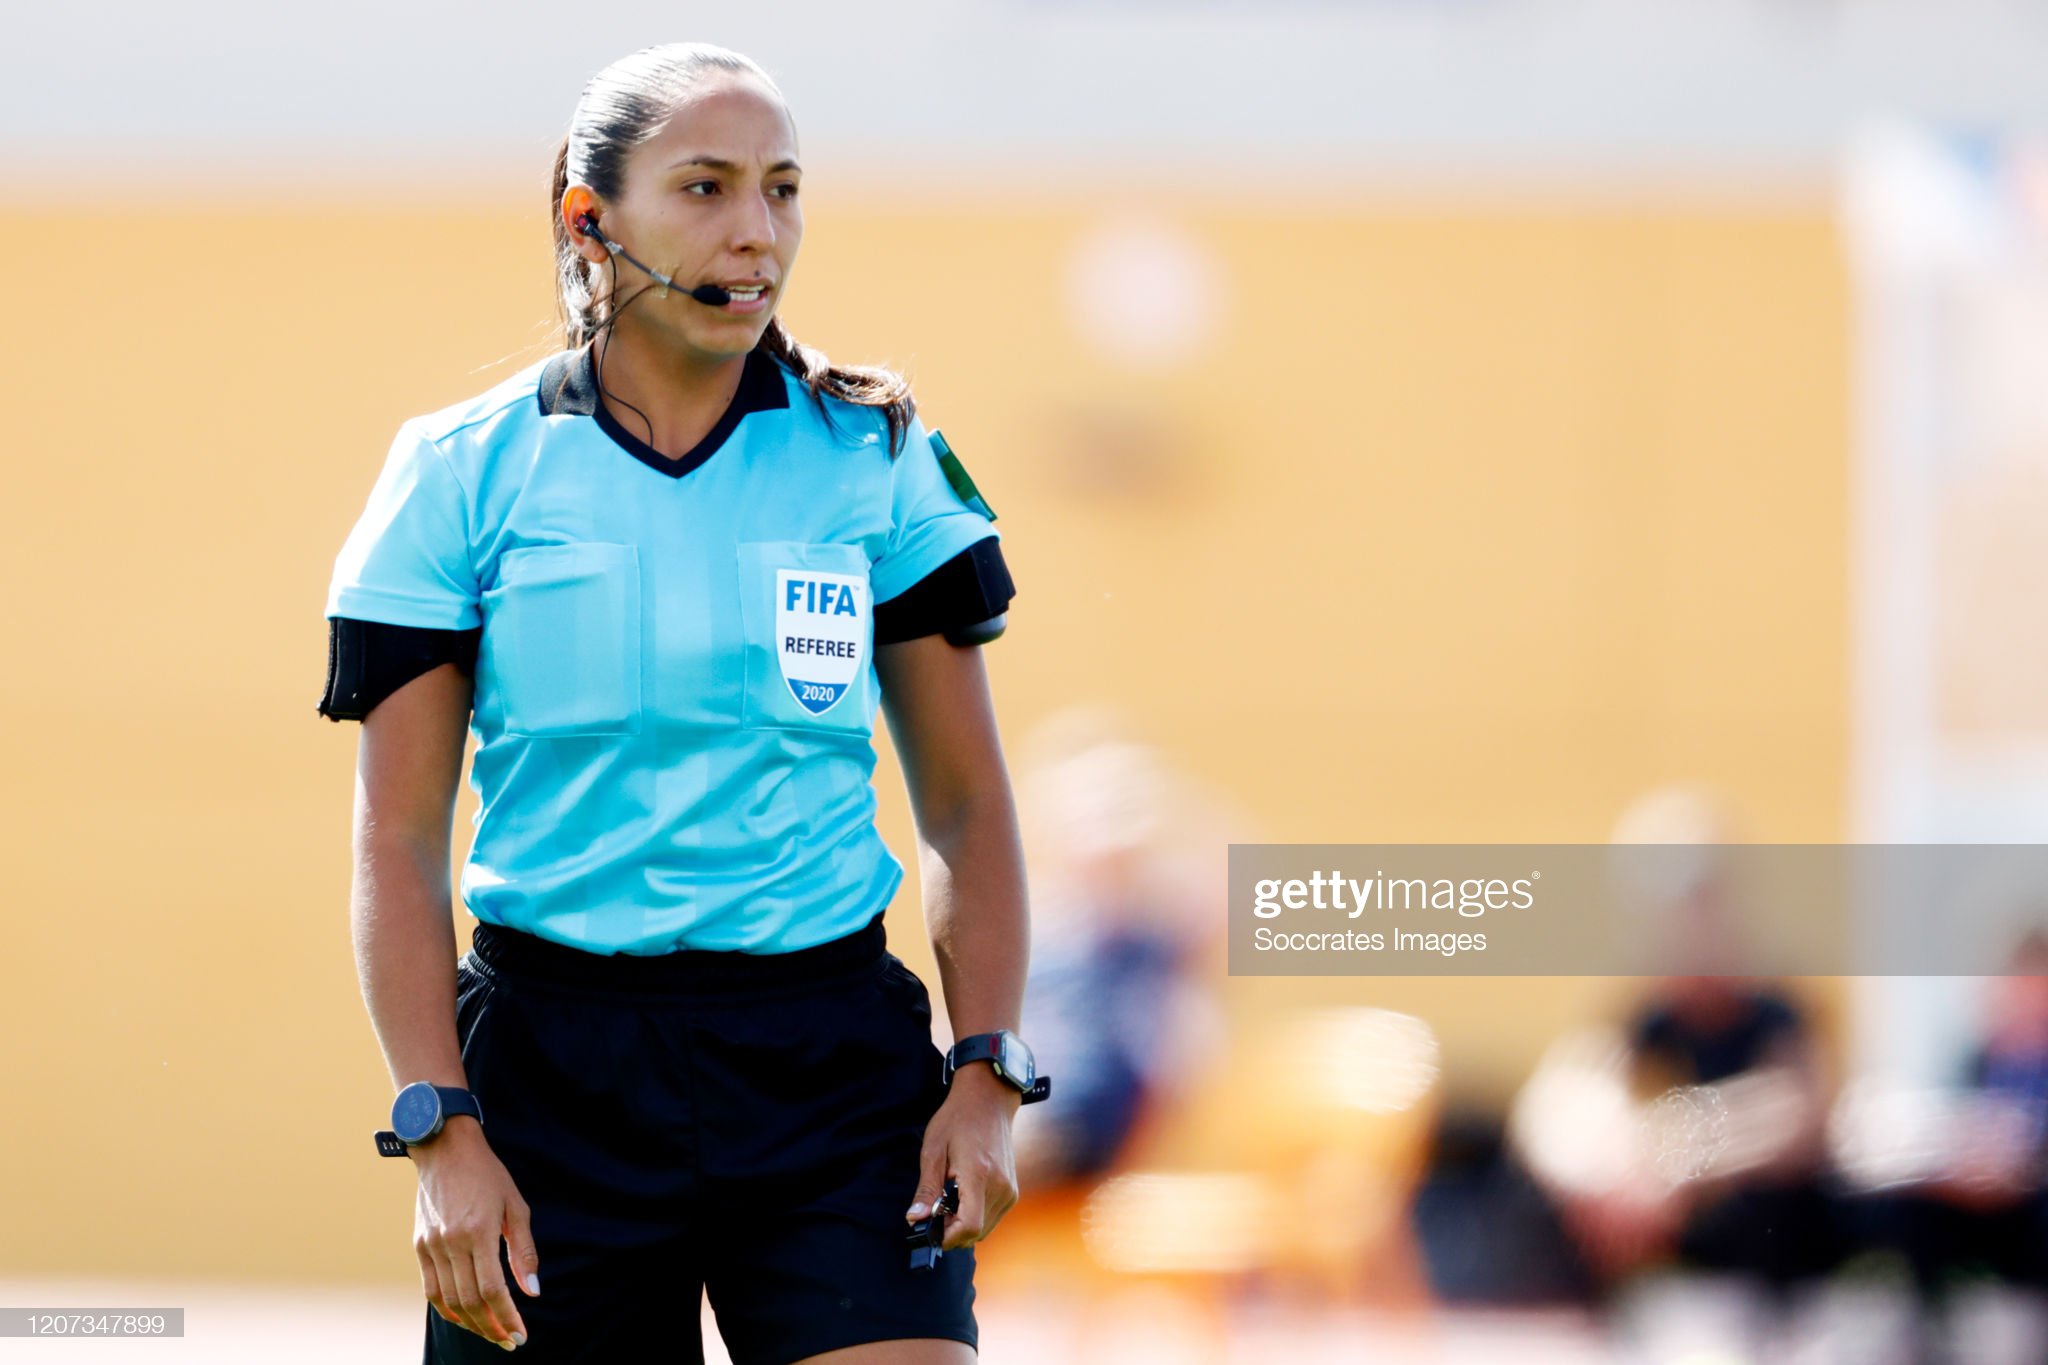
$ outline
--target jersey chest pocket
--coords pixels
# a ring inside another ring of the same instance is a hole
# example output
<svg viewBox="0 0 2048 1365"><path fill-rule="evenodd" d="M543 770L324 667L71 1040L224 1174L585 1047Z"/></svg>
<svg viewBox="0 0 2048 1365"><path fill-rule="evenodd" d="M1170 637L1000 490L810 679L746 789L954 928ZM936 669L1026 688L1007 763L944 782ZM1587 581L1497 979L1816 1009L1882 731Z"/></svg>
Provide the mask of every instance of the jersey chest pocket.
<svg viewBox="0 0 2048 1365"><path fill-rule="evenodd" d="M637 551L632 545L587 542L513 549L500 557L500 585L484 592L483 664L502 704L506 733L531 737L636 733L641 725L642 693L641 587Z"/></svg>
<svg viewBox="0 0 2048 1365"><path fill-rule="evenodd" d="M872 664L872 602L865 551L849 543L746 542L738 545L745 665L744 726L870 735L876 695Z"/></svg>

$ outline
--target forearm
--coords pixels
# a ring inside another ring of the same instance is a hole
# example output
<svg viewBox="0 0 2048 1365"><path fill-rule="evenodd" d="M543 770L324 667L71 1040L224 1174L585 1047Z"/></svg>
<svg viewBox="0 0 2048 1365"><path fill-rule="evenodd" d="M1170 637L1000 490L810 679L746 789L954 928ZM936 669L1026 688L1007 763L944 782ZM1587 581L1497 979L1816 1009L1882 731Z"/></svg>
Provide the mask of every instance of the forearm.
<svg viewBox="0 0 2048 1365"><path fill-rule="evenodd" d="M994 781L966 797L941 817L927 819L919 830L925 913L954 1038L1005 1029L1018 1030L1029 950L1029 925L1023 860L1014 805L1006 781Z"/></svg>
<svg viewBox="0 0 2048 1365"><path fill-rule="evenodd" d="M395 1087L422 1080L441 1085L468 1087L455 1026L455 943L446 855L398 836L374 835L358 842L351 912L354 947L362 993Z"/></svg>

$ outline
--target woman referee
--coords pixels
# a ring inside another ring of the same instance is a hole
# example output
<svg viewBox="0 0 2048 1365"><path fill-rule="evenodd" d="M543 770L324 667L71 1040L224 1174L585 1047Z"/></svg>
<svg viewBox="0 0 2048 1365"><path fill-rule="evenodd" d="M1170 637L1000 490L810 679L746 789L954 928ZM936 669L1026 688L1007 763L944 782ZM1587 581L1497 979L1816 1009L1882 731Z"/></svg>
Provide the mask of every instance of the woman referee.
<svg viewBox="0 0 2048 1365"><path fill-rule="evenodd" d="M701 1361L700 1286L735 1362L958 1362L974 1357L973 1249L1017 1199L1010 1128L1019 1103L1045 1093L1016 1029L1027 957L1027 911L1016 821L978 647L1001 632L1012 589L986 503L892 372L831 365L775 319L803 231L795 133L778 89L751 60L717 47L679 43L633 53L589 82L557 158L549 198L568 348L473 399L404 423L332 578L326 716L363 720L355 808L353 930L364 996L399 1095L379 1150L415 1160L419 1182L414 1243L428 1300L426 1361L481 1360L502 1346L543 1362ZM874 828L872 721L885 707L915 811L928 923L957 1045L938 1053L925 985L885 947L881 916L903 875ZM456 963L446 872L466 727L480 807L459 886L476 923L473 951ZM907 1239L936 1210L945 1248L933 1263Z"/></svg>

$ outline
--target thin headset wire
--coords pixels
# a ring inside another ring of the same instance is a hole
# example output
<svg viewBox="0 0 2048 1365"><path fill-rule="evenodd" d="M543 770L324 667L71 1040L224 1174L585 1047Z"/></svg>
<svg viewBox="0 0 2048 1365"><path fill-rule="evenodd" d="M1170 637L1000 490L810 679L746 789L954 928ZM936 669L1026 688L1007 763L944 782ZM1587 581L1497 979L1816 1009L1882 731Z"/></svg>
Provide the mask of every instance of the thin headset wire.
<svg viewBox="0 0 2048 1365"><path fill-rule="evenodd" d="M592 347L595 378L601 394L609 397L638 416L647 427L647 444L652 448L655 442L651 421L645 413L627 400L606 388L602 376L603 350L595 346L599 332L611 329L626 307L657 286L650 283L612 308L606 317L594 328L586 344ZM611 267L611 287L607 294L609 298L616 299L618 291L615 253L608 250L605 263Z"/></svg>

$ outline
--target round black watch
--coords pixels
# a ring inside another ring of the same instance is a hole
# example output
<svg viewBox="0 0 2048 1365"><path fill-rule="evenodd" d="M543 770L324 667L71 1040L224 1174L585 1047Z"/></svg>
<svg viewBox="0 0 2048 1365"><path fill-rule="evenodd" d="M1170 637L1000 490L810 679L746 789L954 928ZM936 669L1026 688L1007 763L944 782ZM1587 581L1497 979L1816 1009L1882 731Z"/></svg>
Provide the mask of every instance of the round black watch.
<svg viewBox="0 0 2048 1365"><path fill-rule="evenodd" d="M1035 1059L1030 1049L1017 1034L1008 1030L969 1036L956 1042L945 1055L944 1078L949 1087L954 1072L964 1065L982 1061L988 1062L998 1077L1022 1092L1022 1104L1046 1100L1050 1091L1050 1078L1037 1073Z"/></svg>
<svg viewBox="0 0 2048 1365"><path fill-rule="evenodd" d="M462 1115L474 1117L480 1125L483 1121L479 1101L470 1091L459 1087L439 1086L423 1081L404 1086L393 1102L390 1131L379 1131L375 1136L380 1155L391 1157L405 1156L409 1148L429 1142L441 1132L448 1117Z"/></svg>

